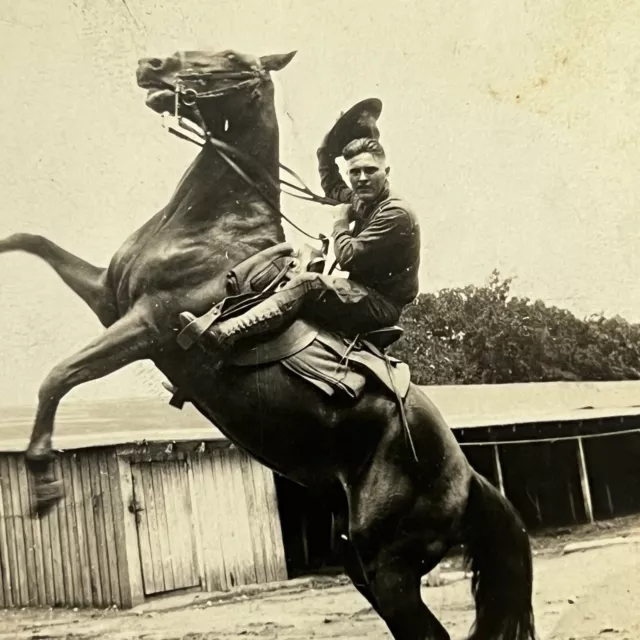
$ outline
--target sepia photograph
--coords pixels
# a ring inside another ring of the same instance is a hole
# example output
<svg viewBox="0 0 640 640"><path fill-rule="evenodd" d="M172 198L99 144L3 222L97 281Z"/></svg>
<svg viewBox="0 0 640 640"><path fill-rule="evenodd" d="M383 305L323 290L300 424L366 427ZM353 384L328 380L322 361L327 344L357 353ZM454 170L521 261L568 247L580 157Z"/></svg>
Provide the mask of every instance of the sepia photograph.
<svg viewBox="0 0 640 640"><path fill-rule="evenodd" d="M278 0L0 0L0 52L3 62L0 124L0 640L227 640L254 637L275 640L639 640L640 632L640 3L609 0L491 0L486 3Z"/></svg>

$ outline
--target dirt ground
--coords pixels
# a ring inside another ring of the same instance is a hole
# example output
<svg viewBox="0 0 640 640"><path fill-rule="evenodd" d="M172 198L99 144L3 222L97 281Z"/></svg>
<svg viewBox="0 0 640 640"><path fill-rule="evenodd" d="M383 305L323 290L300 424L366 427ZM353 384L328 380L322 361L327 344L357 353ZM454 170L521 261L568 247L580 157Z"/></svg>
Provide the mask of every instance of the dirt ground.
<svg viewBox="0 0 640 640"><path fill-rule="evenodd" d="M342 578L324 578L302 585L294 581L290 587L251 596L244 594L225 598L204 594L176 596L148 603L130 612L107 611L31 610L0 612L0 638L42 640L49 638L83 640L92 638L163 640L177 639L204 640L257 637L262 639L297 640L333 638L379 640L390 638L386 628L358 593ZM572 530L550 532L534 539L535 559L535 609L540 640L581 640L594 639L637 640L640 636L640 517ZM443 574L450 579L444 586L423 589L424 599L450 632L453 640L465 639L474 615L468 580L460 572L452 573L458 563L454 559L444 565ZM626 541L622 544L564 554L563 549L569 542L621 538Z"/></svg>

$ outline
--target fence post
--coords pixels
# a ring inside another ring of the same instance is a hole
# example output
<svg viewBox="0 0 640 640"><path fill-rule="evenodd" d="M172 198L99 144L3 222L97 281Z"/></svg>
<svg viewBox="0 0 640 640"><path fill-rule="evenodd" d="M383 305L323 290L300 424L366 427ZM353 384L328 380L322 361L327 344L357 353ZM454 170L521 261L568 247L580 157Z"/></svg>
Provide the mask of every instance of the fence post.
<svg viewBox="0 0 640 640"><path fill-rule="evenodd" d="M586 517L589 523L593 523L595 521L593 513L593 509L585 457L584 452L582 438L578 436L577 440L578 450L578 461L581 486Z"/></svg>
<svg viewBox="0 0 640 640"><path fill-rule="evenodd" d="M492 448L493 450L493 456L494 468L496 475L498 483L498 487L503 497L506 497L506 492L505 492L503 476L500 459L499 448L498 444L493 444Z"/></svg>

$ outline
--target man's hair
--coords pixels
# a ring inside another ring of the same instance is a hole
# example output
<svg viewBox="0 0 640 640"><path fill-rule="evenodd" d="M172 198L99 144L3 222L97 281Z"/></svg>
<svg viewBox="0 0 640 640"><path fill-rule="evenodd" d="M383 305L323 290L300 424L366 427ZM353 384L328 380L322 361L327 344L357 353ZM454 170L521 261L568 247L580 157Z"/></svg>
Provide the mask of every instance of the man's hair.
<svg viewBox="0 0 640 640"><path fill-rule="evenodd" d="M382 146L376 139L370 138L360 138L350 141L344 148L342 153L344 160L349 160L362 153L369 153L381 159L385 159L385 152Z"/></svg>

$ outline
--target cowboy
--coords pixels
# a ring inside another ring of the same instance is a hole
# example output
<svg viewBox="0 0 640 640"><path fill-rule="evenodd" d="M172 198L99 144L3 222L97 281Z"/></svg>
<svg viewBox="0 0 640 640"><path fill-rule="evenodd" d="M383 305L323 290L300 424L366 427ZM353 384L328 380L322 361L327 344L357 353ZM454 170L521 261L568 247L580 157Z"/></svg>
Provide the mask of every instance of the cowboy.
<svg viewBox="0 0 640 640"><path fill-rule="evenodd" d="M418 271L420 260L420 232L416 216L406 202L391 193L385 152L377 137L377 128L370 123L380 114L381 103L375 99L358 104L341 117L324 139L317 153L322 188L328 198L344 203L335 207L333 228L334 252L340 271L350 273L348 277L306 272L295 276L279 290L242 315L215 323L205 334L208 343L218 349L226 350L239 340L279 329L300 314L326 328L351 337L396 324L405 306L413 301L418 293ZM342 178L336 160L341 155L345 159L350 188ZM354 133L367 135L354 138Z"/></svg>

